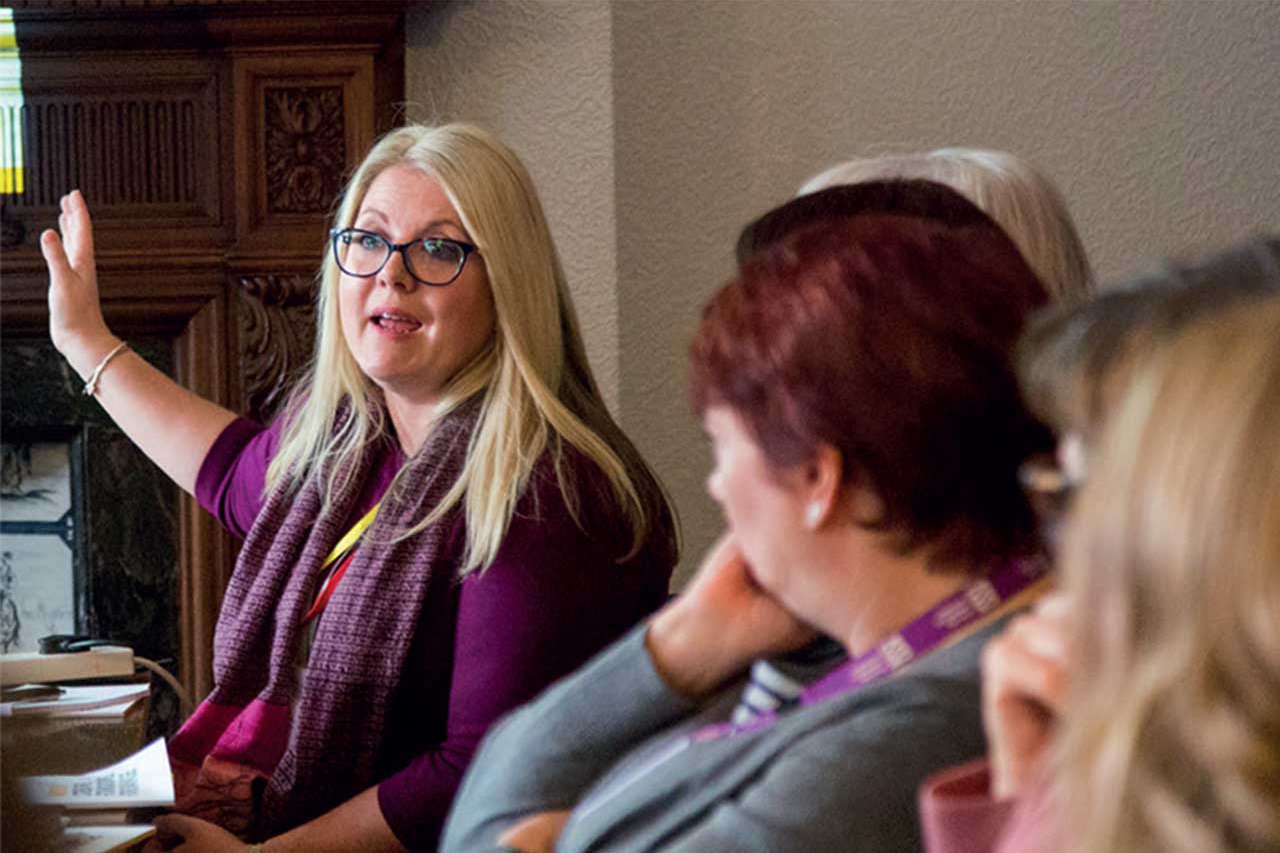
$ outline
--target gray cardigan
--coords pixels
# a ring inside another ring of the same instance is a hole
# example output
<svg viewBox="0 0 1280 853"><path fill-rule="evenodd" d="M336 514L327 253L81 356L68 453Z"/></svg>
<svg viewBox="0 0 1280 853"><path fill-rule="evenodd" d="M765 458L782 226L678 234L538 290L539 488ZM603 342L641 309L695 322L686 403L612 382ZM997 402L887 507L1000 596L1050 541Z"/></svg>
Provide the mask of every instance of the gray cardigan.
<svg viewBox="0 0 1280 853"><path fill-rule="evenodd" d="M978 672L980 648L1004 624L1002 619L947 648L924 657L892 679L785 713L772 727L690 745L684 735L707 721L698 708L671 690L654 669L644 645L645 627L638 628L589 664L501 722L488 734L455 800L442 843L442 851L498 851L497 836L523 818L542 811L574 809L556 848L561 851L804 851L913 851L922 849L915 806L917 785L932 772L984 753ZM722 697L710 703L722 711L733 704Z"/></svg>

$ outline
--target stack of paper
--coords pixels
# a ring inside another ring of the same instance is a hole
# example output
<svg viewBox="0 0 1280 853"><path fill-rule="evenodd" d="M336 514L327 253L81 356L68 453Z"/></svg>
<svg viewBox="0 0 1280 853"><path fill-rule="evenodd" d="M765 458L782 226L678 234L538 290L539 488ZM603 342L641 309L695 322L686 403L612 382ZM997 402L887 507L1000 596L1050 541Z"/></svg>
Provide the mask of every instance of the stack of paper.
<svg viewBox="0 0 1280 853"><path fill-rule="evenodd" d="M116 718L122 717L149 693L149 683L137 683L68 687L62 687L59 695L50 699L0 703L0 717L42 716Z"/></svg>
<svg viewBox="0 0 1280 853"><path fill-rule="evenodd" d="M69 848L77 853L102 853L124 847L150 835L154 830L149 824L120 824L115 818L126 810L153 807L170 807L175 803L172 777L164 740L158 739L137 753L111 766L76 776L47 776L27 777L20 780L23 797L32 804L64 807L72 818L95 812L93 819L104 823L87 826L69 826L66 831ZM118 810L115 816L108 818L104 810Z"/></svg>

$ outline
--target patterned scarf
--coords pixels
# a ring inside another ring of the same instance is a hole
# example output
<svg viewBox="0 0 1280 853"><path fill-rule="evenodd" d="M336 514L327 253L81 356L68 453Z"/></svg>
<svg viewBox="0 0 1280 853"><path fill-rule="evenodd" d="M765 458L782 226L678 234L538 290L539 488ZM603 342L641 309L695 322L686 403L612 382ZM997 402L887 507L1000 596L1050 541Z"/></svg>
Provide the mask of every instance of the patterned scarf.
<svg viewBox="0 0 1280 853"><path fill-rule="evenodd" d="M389 738L387 713L401 684L424 602L430 594L446 594L456 575L458 553L447 541L461 513L460 507L410 539L394 542L395 534L428 515L460 475L479 412L478 396L444 417L393 486L317 626L306 668L301 675L296 663L305 630L302 621L320 586L323 562L352 519L354 504L371 467L372 450L355 463L352 485L323 514L319 478L313 477L296 495L281 486L274 489L245 541L222 604L215 637L215 688L169 743L179 810L210 820L243 837L266 837L315 818L377 782L376 765Z"/></svg>

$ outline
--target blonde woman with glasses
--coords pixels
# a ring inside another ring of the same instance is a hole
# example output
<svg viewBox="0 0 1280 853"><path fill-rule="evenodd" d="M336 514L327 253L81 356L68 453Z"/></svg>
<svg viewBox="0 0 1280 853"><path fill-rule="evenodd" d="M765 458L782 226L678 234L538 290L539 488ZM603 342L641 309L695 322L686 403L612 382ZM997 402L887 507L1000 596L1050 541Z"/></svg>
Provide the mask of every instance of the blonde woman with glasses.
<svg viewBox="0 0 1280 853"><path fill-rule="evenodd" d="M456 786L489 723L583 661L663 601L676 552L671 514L658 482L606 410L588 364L563 272L531 180L514 153L477 127L457 125L400 128L377 142L346 188L319 274L317 347L312 365L277 421L266 429L185 391L138 357L108 331L99 308L89 213L78 191L63 199L60 230L41 236L49 271L52 341L123 430L168 474L246 541L222 607L215 643L215 688L169 744L182 815L161 819L162 835L182 837L182 850L244 850L244 838L265 851L433 848Z"/></svg>

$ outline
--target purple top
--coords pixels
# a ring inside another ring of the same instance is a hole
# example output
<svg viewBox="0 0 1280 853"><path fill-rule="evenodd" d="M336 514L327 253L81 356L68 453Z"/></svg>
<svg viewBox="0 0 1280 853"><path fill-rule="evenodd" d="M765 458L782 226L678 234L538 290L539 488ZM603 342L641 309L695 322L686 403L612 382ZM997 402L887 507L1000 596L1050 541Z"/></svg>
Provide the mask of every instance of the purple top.
<svg viewBox="0 0 1280 853"><path fill-rule="evenodd" d="M627 550L619 524L589 524L597 538L587 536L569 516L554 477L534 478L521 500L495 561L482 575L472 574L454 586L453 601L442 595L427 601L396 706L387 711L393 746L383 758L377 801L396 838L411 849L434 850L455 791L484 733L501 715L535 696L553 680L573 670L660 605L666 598L671 565L645 554L620 567L615 558ZM237 536L245 536L263 505L266 468L277 450L282 424L279 418L269 429L240 418L220 433L200 467L196 487L196 499ZM380 499L406 458L396 443L388 441L384 454L377 457L349 523L353 523ZM459 520L448 541L460 558L465 542L465 527Z"/></svg>

